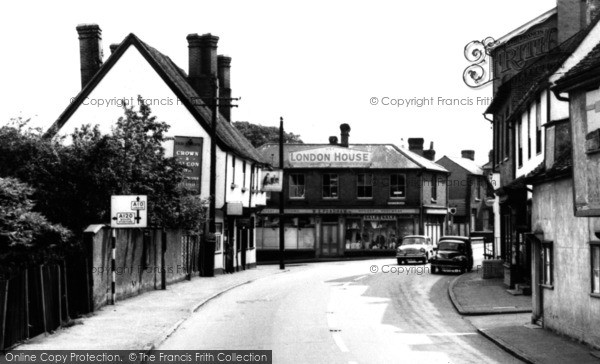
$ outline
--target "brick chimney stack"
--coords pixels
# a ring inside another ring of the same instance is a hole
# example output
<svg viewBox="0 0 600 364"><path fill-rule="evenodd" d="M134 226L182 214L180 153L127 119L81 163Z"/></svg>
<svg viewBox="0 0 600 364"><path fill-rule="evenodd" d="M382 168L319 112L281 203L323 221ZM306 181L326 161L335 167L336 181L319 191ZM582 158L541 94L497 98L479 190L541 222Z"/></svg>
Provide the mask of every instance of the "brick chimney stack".
<svg viewBox="0 0 600 364"><path fill-rule="evenodd" d="M430 142L430 149L426 150L423 151L423 157L427 158L429 160L434 161L435 159L435 155L436 153L434 149L434 144L433 142L434 141Z"/></svg>
<svg viewBox="0 0 600 364"><path fill-rule="evenodd" d="M600 0L557 0L558 24L558 42L559 44L565 41L578 32L590 24L600 11Z"/></svg>
<svg viewBox="0 0 600 364"><path fill-rule="evenodd" d="M223 55L218 55L217 60L218 75L219 85L219 96L222 100L219 101L219 111L222 116L229 122L231 122L231 106L230 108L231 101L225 99L230 99L231 97L230 76L231 58Z"/></svg>
<svg viewBox="0 0 600 364"><path fill-rule="evenodd" d="M423 156L423 151L424 139L422 138L409 138L408 141L409 151L413 152L421 156Z"/></svg>
<svg viewBox="0 0 600 364"><path fill-rule="evenodd" d="M190 84L202 99L207 103L212 104L214 95L214 83L217 79L217 45L219 38L209 33L204 35L192 34L187 35L189 54L189 58L188 75Z"/></svg>
<svg viewBox="0 0 600 364"><path fill-rule="evenodd" d="M101 36L102 32L100 28L97 24L81 24L76 27L79 36L80 52L80 59L81 81L82 88L84 88L98 71L102 65L103 60L103 56L101 42L102 38Z"/></svg>
<svg viewBox="0 0 600 364"><path fill-rule="evenodd" d="M340 125L341 135L341 140L340 145L344 147L348 147L349 145L349 131L351 130L349 125L345 123Z"/></svg>
<svg viewBox="0 0 600 364"><path fill-rule="evenodd" d="M469 159L473 161L474 161L475 153L475 151L473 150L462 150L461 152L462 158Z"/></svg>

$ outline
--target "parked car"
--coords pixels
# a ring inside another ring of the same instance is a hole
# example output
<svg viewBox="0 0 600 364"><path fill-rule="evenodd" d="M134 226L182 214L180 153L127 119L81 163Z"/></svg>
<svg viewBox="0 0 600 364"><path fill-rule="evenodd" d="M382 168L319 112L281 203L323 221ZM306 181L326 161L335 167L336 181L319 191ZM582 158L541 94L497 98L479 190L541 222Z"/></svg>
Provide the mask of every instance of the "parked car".
<svg viewBox="0 0 600 364"><path fill-rule="evenodd" d="M410 235L403 238L400 245L397 249L396 254L398 264L403 264L412 261L418 261L423 263L427 263L434 253L434 246L432 240L429 236L421 235Z"/></svg>
<svg viewBox="0 0 600 364"><path fill-rule="evenodd" d="M434 274L445 269L457 269L464 273L473 269L473 255L471 242L468 237L456 236L445 236L439 239L436 249L431 261L431 272Z"/></svg>

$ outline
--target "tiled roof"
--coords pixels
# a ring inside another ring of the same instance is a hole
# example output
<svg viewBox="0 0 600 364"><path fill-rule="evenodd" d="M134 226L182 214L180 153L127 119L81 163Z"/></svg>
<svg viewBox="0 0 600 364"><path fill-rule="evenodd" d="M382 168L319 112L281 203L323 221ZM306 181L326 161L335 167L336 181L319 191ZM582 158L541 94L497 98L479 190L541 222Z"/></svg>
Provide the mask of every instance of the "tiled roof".
<svg viewBox="0 0 600 364"><path fill-rule="evenodd" d="M372 158L368 168L391 169L425 169L448 173L445 168L427 159L407 150L391 144L350 144L347 148L339 145L323 144L284 144L284 161L287 169L292 167L288 160L290 152L300 151L321 148L337 148L358 151L363 151L372 153ZM279 145L275 143L268 143L258 148L258 150L266 161L274 166L279 166ZM322 163L315 163L314 165L307 164L302 168L323 168Z"/></svg>
<svg viewBox="0 0 600 364"><path fill-rule="evenodd" d="M483 175L483 171L480 166L478 166L473 160L466 158L456 157L444 156L453 162L457 164L464 169L468 171L468 173L475 175Z"/></svg>
<svg viewBox="0 0 600 364"><path fill-rule="evenodd" d="M572 169L572 157L571 155L572 151L570 147L566 147L561 149L558 155L557 155L551 168L547 169L544 162L543 162L525 177L526 183L536 184L562 177L570 176Z"/></svg>
<svg viewBox="0 0 600 364"><path fill-rule="evenodd" d="M563 82L567 79L583 73L599 66L600 66L600 43L598 43L583 59L572 68L562 77L556 82L558 83Z"/></svg>
<svg viewBox="0 0 600 364"><path fill-rule="evenodd" d="M81 91L46 134L51 136L57 133L62 126L75 111L82 101L94 88L99 82L110 70L129 46L135 46L169 86L205 129L210 132L212 114L211 109L203 103L196 92L188 82L186 73L181 69L167 56L143 42L133 34L129 34L104 64L92 79ZM245 137L231 124L219 115L217 126L217 145L238 155L264 164L262 157Z"/></svg>

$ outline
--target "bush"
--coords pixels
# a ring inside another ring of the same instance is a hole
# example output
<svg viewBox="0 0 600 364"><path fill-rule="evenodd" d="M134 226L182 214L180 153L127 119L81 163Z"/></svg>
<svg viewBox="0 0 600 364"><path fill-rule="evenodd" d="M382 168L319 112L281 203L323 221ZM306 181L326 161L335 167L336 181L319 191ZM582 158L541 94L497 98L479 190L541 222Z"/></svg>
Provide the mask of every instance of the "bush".
<svg viewBox="0 0 600 364"><path fill-rule="evenodd" d="M66 245L71 235L69 230L57 224L51 224L41 213L32 211L35 203L29 198L34 193L34 189L14 178L0 178L0 264L3 272L9 271L24 265L49 261L60 256Z"/></svg>

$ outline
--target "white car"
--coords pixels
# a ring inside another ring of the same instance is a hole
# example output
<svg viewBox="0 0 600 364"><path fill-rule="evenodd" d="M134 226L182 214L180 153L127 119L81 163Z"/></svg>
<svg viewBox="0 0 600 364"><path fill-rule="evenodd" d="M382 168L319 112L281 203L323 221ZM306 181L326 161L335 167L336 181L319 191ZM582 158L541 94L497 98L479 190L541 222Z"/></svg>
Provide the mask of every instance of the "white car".
<svg viewBox="0 0 600 364"><path fill-rule="evenodd" d="M426 264L434 254L434 245L431 238L429 236L421 235L410 235L404 237L400 245L397 249L396 256L399 265L407 263L411 261L417 261Z"/></svg>

